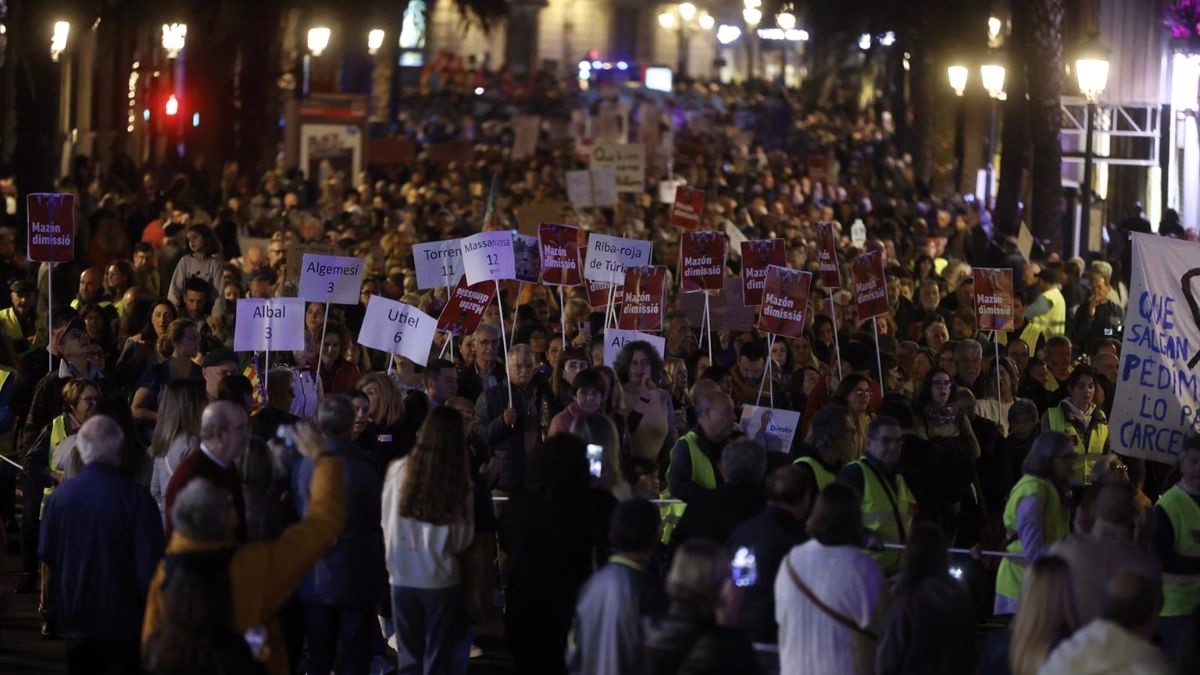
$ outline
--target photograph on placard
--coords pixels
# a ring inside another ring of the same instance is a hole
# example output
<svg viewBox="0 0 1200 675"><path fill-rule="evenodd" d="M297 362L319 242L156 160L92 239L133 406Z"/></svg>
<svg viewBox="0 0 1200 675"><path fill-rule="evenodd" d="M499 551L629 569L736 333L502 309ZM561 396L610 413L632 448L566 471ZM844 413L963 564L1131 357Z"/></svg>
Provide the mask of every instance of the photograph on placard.
<svg viewBox="0 0 1200 675"><path fill-rule="evenodd" d="M623 285L620 290L624 302L619 315L619 328L626 330L661 331L665 311L666 297L667 270L665 266L628 267Z"/></svg>
<svg viewBox="0 0 1200 675"><path fill-rule="evenodd" d="M977 330L993 330L1008 331L1013 329L1014 323L1013 272L1012 268L972 268L974 290Z"/></svg>
<svg viewBox="0 0 1200 675"><path fill-rule="evenodd" d="M519 234L513 232L513 250L515 278L521 282L537 284L539 280L541 268L540 249L538 237Z"/></svg>
<svg viewBox="0 0 1200 675"><path fill-rule="evenodd" d="M727 253L727 240L723 233L714 231L683 232L680 241L680 255L679 274L682 293L689 293L705 291L718 291L723 287L725 264Z"/></svg>
<svg viewBox="0 0 1200 675"><path fill-rule="evenodd" d="M442 311L437 321L437 330L448 332L455 336L459 336L473 333L482 319L486 308L492 303L496 293L496 284L488 280L472 285L468 285L464 276L453 290L446 306Z"/></svg>
<svg viewBox="0 0 1200 675"><path fill-rule="evenodd" d="M744 405L739 425L749 439L753 440L766 450L785 453L790 452L796 433L800 426L801 412L754 405Z"/></svg>
<svg viewBox="0 0 1200 675"><path fill-rule="evenodd" d="M796 339L804 337L805 321L813 275L809 272L772 265L768 269L764 289L764 299L760 312L758 323L759 331Z"/></svg>
<svg viewBox="0 0 1200 675"><path fill-rule="evenodd" d="M579 230L574 226L543 222L538 227L538 239L540 246L541 277L544 284L570 286L580 285L582 278L582 264L578 242Z"/></svg>
<svg viewBox="0 0 1200 675"><path fill-rule="evenodd" d="M769 240L752 240L743 242L740 246L742 271L743 298L746 305L755 306L762 304L763 291L768 265L786 266L786 252L784 239L771 239Z"/></svg>

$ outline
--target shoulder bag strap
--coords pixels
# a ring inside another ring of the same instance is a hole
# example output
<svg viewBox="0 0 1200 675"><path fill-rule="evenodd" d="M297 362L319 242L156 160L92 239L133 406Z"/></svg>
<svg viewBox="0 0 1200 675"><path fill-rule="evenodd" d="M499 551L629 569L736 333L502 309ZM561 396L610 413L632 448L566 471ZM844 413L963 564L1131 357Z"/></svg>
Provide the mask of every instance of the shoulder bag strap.
<svg viewBox="0 0 1200 675"><path fill-rule="evenodd" d="M822 611L842 626L864 637L874 640L878 637L869 630L860 626L848 617L825 604L801 579L793 567L789 557L785 557L784 563L789 576L800 591Z"/></svg>

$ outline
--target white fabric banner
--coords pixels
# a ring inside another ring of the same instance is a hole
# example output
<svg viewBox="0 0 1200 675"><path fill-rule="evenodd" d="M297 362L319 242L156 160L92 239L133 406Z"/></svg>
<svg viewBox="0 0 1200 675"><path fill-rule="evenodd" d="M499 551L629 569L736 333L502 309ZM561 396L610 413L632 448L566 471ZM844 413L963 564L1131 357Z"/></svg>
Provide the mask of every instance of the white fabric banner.
<svg viewBox="0 0 1200 675"><path fill-rule="evenodd" d="M1109 424L1111 449L1122 454L1165 463L1176 463L1185 437L1200 422L1200 379L1195 370L1200 360L1200 307L1197 303L1195 277L1200 276L1200 245L1146 234L1132 234L1133 256L1132 274L1116 390Z"/></svg>

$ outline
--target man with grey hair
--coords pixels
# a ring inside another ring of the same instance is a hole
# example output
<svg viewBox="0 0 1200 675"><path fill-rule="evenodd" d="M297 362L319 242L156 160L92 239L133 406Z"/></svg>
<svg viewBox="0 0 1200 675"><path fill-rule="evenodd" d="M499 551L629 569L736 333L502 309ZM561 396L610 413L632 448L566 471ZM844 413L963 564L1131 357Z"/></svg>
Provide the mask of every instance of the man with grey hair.
<svg viewBox="0 0 1200 675"><path fill-rule="evenodd" d="M672 496L689 504L706 491L714 490L723 480L716 469L726 442L734 432L737 420L733 400L721 390L706 391L695 399L694 408L697 420L696 426L677 441L671 452L668 473L668 485Z"/></svg>
<svg viewBox="0 0 1200 675"><path fill-rule="evenodd" d="M724 481L714 490L701 492L688 506L675 528L671 542L674 547L692 538L704 538L720 542L726 541L740 524L762 512L766 505L761 483L767 467L766 450L751 439L743 438L728 443L722 451L719 468Z"/></svg>
<svg viewBox="0 0 1200 675"><path fill-rule="evenodd" d="M526 454L547 437L552 414L556 407L549 386L533 377L536 364L532 350L526 343L511 347L507 366L509 383L502 382L484 392L477 400L473 432L478 446L490 448L500 464L500 473L495 487L507 493L516 490L524 481ZM477 345L483 339L477 336ZM511 384L511 400L509 394Z"/></svg>
<svg viewBox="0 0 1200 675"><path fill-rule="evenodd" d="M954 352L955 362L955 381L958 385L973 391L977 380L982 371L983 359L983 349L981 343L974 339L969 338L961 340L956 343Z"/></svg>
<svg viewBox="0 0 1200 675"><path fill-rule="evenodd" d="M498 358L502 342L499 328L492 324L481 323L471 337L474 348L474 362L467 365L458 378L458 394L474 402L485 392L503 382L505 375L504 365Z"/></svg>
<svg viewBox="0 0 1200 675"><path fill-rule="evenodd" d="M124 436L118 424L106 416L96 415L83 424L78 433L78 449L84 465L76 477L63 483L48 500L41 524L39 555L47 570L43 582L57 602L57 623L66 641L67 673L139 671L139 638L147 590L164 545L158 508L148 489L127 477L121 470Z"/></svg>
<svg viewBox="0 0 1200 675"><path fill-rule="evenodd" d="M249 421L245 411L240 405L226 401L217 401L206 406L201 419L201 440L198 451L191 451L175 470L168 484L165 497L166 515L166 533L169 540L173 528L172 509L175 498L187 483L198 477L205 478L226 489L233 498L234 507L238 515L237 540L247 541L245 505L239 462L246 453L250 438Z"/></svg>

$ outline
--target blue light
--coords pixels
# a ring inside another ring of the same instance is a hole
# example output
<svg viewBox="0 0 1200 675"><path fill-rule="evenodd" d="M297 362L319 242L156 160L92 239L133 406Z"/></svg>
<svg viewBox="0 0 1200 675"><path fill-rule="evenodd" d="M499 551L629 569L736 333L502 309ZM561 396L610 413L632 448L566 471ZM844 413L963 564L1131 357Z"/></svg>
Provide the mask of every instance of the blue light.
<svg viewBox="0 0 1200 675"><path fill-rule="evenodd" d="M591 64L592 69L593 69L597 70L602 69L603 65L599 60L593 60Z"/></svg>
<svg viewBox="0 0 1200 675"><path fill-rule="evenodd" d="M195 112L192 117L192 127L198 127L200 123L200 114L197 112Z"/></svg>
<svg viewBox="0 0 1200 675"><path fill-rule="evenodd" d="M150 117L150 112L148 108L143 110L143 114L142 116L144 121L149 121Z"/></svg>
<svg viewBox="0 0 1200 675"><path fill-rule="evenodd" d="M624 71L628 69L628 64L624 61L618 61L617 64L617 69L621 71Z"/></svg>

